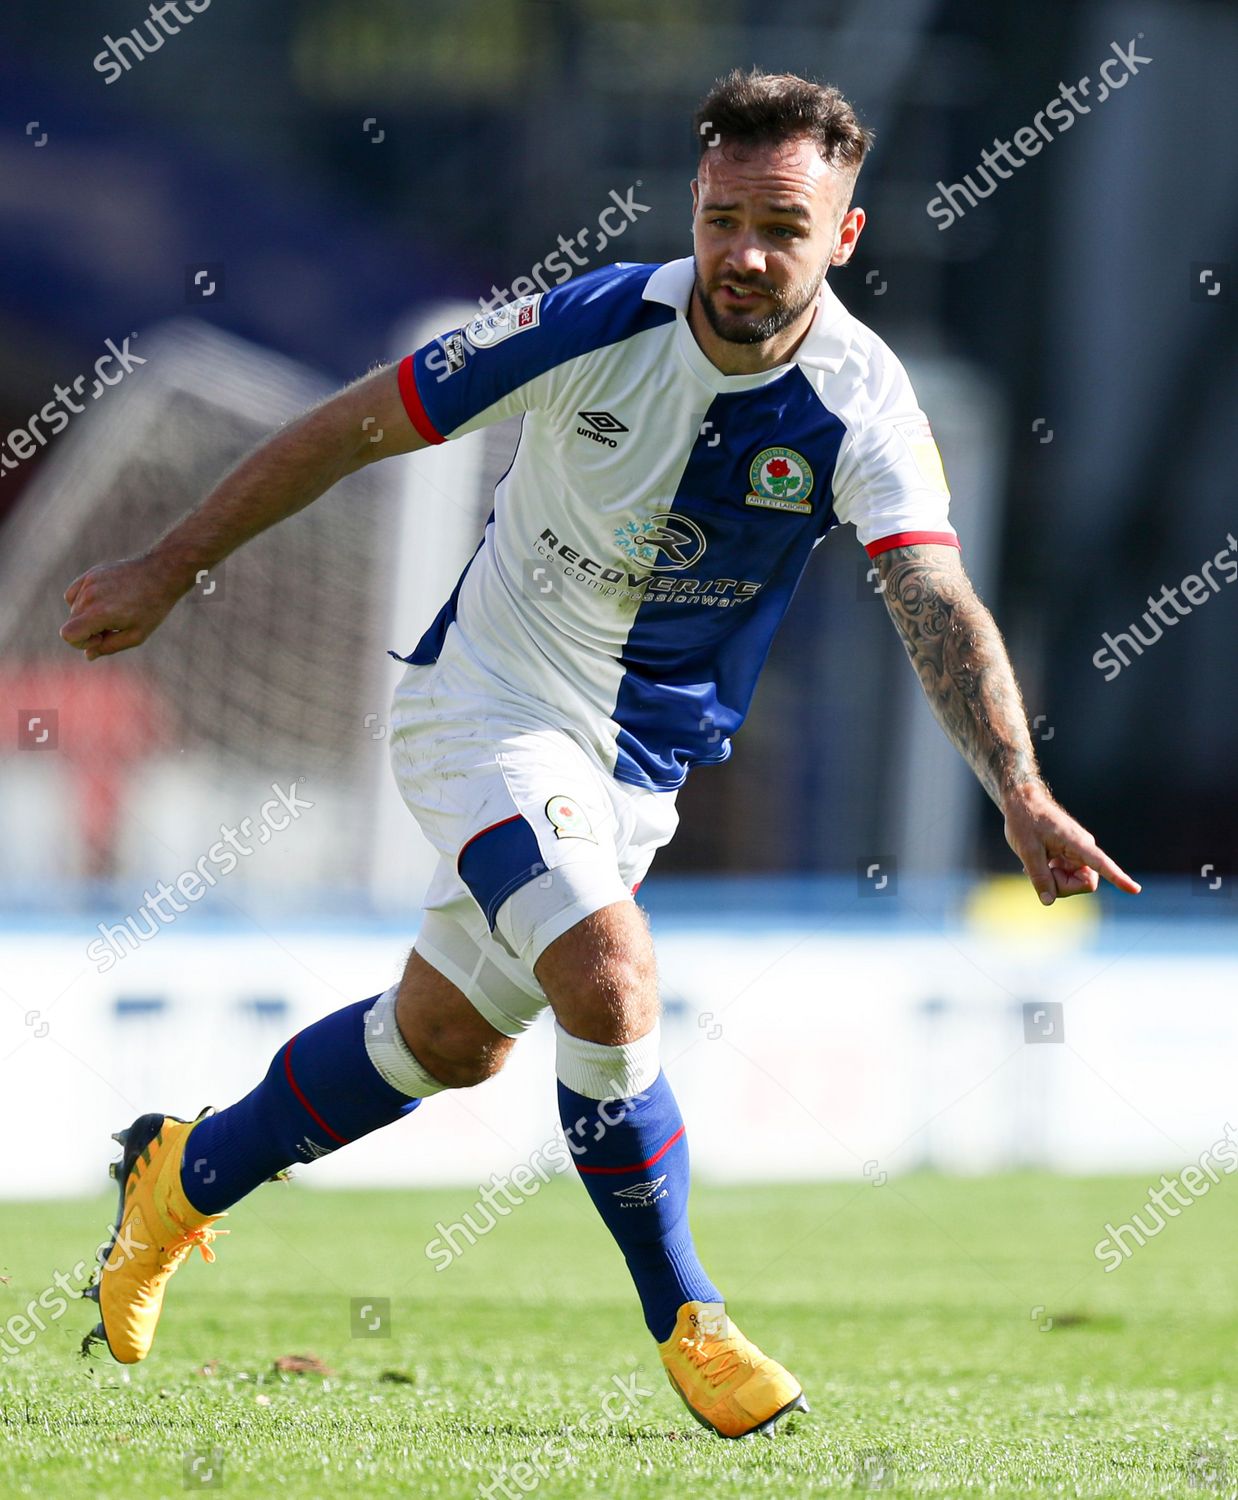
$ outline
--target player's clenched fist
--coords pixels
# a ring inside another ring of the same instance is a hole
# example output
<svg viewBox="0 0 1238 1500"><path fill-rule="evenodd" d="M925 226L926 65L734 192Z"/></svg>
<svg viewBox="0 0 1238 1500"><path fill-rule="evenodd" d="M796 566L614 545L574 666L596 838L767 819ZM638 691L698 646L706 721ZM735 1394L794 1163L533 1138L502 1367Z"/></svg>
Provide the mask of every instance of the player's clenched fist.
<svg viewBox="0 0 1238 1500"><path fill-rule="evenodd" d="M60 629L62 640L84 652L88 661L139 645L155 631L184 591L172 582L165 567L152 557L141 557L92 567L72 582L63 595L71 615Z"/></svg>

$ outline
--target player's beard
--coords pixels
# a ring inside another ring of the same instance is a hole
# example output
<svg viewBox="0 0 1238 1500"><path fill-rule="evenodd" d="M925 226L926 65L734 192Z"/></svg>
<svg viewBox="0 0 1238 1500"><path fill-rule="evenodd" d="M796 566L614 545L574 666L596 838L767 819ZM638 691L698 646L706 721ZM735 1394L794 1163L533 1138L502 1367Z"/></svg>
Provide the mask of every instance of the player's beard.
<svg viewBox="0 0 1238 1500"><path fill-rule="evenodd" d="M752 288L765 294L772 303L771 309L758 319L740 312L732 313L723 312L716 306L701 277L698 266L695 270L695 293L713 332L725 341L741 344L753 344L765 342L793 323L816 301L827 268L823 265L812 279L778 289L756 278L741 279L733 276L722 278L736 286Z"/></svg>

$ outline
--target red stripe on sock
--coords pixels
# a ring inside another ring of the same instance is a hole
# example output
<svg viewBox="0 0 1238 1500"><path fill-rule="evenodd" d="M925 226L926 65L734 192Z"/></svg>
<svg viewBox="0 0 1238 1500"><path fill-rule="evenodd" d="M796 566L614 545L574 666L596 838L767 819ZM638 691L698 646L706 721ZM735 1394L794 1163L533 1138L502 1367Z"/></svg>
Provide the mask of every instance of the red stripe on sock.
<svg viewBox="0 0 1238 1500"><path fill-rule="evenodd" d="M660 1149L646 1160L632 1165L615 1167L609 1166L588 1166L577 1163L577 1169L580 1173L616 1175L643 1170L655 1164L685 1133L685 1127L681 1125L678 1131L673 1134Z"/></svg>
<svg viewBox="0 0 1238 1500"><path fill-rule="evenodd" d="M350 1144L349 1139L332 1130L313 1107L298 1084L292 1071L291 1051L296 1038L295 1035L287 1045L284 1056L284 1067L287 1080L298 1100L321 1129L332 1139L340 1144Z"/></svg>

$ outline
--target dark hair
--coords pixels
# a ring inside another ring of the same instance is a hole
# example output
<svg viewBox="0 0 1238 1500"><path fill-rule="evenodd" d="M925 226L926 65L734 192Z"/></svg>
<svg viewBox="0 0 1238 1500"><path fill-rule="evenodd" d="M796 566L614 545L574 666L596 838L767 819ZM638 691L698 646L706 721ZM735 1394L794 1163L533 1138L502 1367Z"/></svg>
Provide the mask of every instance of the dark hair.
<svg viewBox="0 0 1238 1500"><path fill-rule="evenodd" d="M693 116L701 157L713 146L737 145L743 147L777 144L799 138L811 138L824 161L855 178L874 137L859 121L851 105L834 86L818 84L792 74L769 74L755 68L746 73L738 68L716 82Z"/></svg>

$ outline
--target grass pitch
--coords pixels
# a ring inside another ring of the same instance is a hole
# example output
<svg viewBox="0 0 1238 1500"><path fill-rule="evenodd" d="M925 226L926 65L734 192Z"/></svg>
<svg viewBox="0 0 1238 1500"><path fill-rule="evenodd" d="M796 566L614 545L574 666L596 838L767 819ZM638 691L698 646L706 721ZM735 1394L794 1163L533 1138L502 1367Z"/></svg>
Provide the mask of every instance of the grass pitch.
<svg viewBox="0 0 1238 1500"><path fill-rule="evenodd" d="M226 1496L555 1497L793 1497L870 1491L896 1495L1191 1496L1238 1492L1238 1279L1238 1184L1222 1183L1108 1276L1091 1252L1108 1218L1119 1224L1146 1201L1145 1179L1064 1180L1029 1174L981 1181L909 1176L882 1184L696 1190L694 1219L702 1252L741 1326L799 1375L814 1409L769 1439L727 1444L695 1426L667 1385L617 1253L575 1181L553 1182L439 1274L423 1250L437 1219L455 1220L472 1205L472 1191L318 1194L298 1184L267 1186L232 1213L213 1268L195 1261L176 1276L153 1357L131 1372L77 1353L94 1304L78 1303L0 1367L0 1494L138 1500L215 1488ZM0 1207L0 1323L20 1312L101 1237L112 1199ZM277 1372L276 1359L312 1354L332 1373Z"/></svg>

